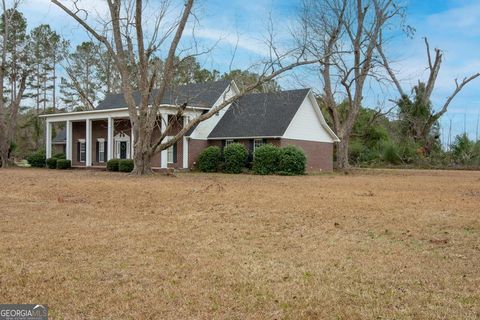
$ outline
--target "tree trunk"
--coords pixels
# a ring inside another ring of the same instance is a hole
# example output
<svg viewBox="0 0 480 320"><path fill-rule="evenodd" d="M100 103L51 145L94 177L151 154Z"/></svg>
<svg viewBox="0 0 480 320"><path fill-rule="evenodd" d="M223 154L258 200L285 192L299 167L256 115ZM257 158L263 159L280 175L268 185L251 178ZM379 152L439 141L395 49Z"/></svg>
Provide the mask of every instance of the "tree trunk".
<svg viewBox="0 0 480 320"><path fill-rule="evenodd" d="M340 170L344 170L349 168L350 167L349 163L348 150L349 140L349 136L341 138L341 141L337 143L336 160L336 168Z"/></svg>
<svg viewBox="0 0 480 320"><path fill-rule="evenodd" d="M1 167L4 168L8 167L10 164L9 156L10 146L6 146L6 141L1 143L3 144L1 145L0 146L0 153L1 163Z"/></svg>
<svg viewBox="0 0 480 320"><path fill-rule="evenodd" d="M135 152L134 161L134 168L131 174L136 175L148 175L153 173L151 166L151 156L150 152Z"/></svg>
<svg viewBox="0 0 480 320"><path fill-rule="evenodd" d="M138 131L134 125L133 127L134 136L133 143L133 151L134 153L132 157L134 161L134 168L131 174L136 175L148 175L153 173L151 166L151 162L152 154L149 141L151 141L143 131L141 134L139 129Z"/></svg>

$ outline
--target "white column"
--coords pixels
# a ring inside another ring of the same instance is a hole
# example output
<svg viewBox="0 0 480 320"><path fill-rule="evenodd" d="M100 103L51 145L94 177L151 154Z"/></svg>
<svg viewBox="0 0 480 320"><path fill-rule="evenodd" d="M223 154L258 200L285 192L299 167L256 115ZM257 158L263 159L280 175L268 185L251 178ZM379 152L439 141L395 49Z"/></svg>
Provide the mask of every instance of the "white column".
<svg viewBox="0 0 480 320"><path fill-rule="evenodd" d="M86 166L91 166L92 164L92 120L88 119L86 121Z"/></svg>
<svg viewBox="0 0 480 320"><path fill-rule="evenodd" d="M131 130L131 147L130 158L133 159L134 157L134 130L132 125Z"/></svg>
<svg viewBox="0 0 480 320"><path fill-rule="evenodd" d="M168 125L168 114L166 113L161 113L161 133L165 132L166 128ZM161 151L161 168L167 168L168 166L167 160L168 156L168 152L166 149Z"/></svg>
<svg viewBox="0 0 480 320"><path fill-rule="evenodd" d="M188 141L186 137L184 135L183 137L183 168L188 169L189 166L188 165L189 161L188 156ZM183 124L184 128L188 123L189 121L189 117L188 116L184 116L183 119Z"/></svg>
<svg viewBox="0 0 480 320"><path fill-rule="evenodd" d="M52 133L51 135L52 129L52 124L50 121L46 120L46 122L45 127L46 127L45 131L46 137L45 141L46 149L46 158L51 158L52 154Z"/></svg>
<svg viewBox="0 0 480 320"><path fill-rule="evenodd" d="M108 127L107 146L107 160L109 160L113 159L113 149L114 143L113 139L114 133L114 120L112 117L108 117Z"/></svg>
<svg viewBox="0 0 480 320"><path fill-rule="evenodd" d="M67 120L66 123L66 157L67 159L72 161L72 149L73 145L72 138L72 122L71 120Z"/></svg>

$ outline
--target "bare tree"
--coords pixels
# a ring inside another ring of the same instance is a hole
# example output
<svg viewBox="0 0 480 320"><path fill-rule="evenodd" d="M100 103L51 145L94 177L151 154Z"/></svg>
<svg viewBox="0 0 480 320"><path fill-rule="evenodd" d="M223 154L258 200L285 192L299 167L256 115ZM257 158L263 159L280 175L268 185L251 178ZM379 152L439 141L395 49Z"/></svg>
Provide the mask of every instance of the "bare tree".
<svg viewBox="0 0 480 320"><path fill-rule="evenodd" d="M308 61L303 59L301 55L293 56L293 50L266 63L264 70L257 82L243 89L239 94L235 94L207 112L193 119L187 124L172 139L165 141L167 132L174 124L180 120L185 111L188 101L179 104L178 112L173 116L173 121L169 122L165 131L159 137L153 136L154 128L158 126L158 112L163 97L171 84L176 71L175 57L180 55L177 51L187 24L191 18L196 18L192 13L194 0L187 0L178 19L174 23L164 24L168 1L161 2L150 39L146 41L146 33L144 27L143 15L145 8L142 0L129 1L115 0L108 0L109 18L104 25L108 27L110 37L103 32L100 32L84 18L85 11L77 8L77 2L73 1L73 8L69 8L63 3L57 0L51 0L55 4L87 30L87 32L105 46L113 58L122 80L122 88L134 134L134 167L133 174L141 175L152 173L150 161L154 154L171 146L177 141L191 128L200 122L207 119L244 95L281 74L298 66L317 62L318 58ZM159 49L163 49L168 52L159 75L155 72L149 72L154 62L152 58ZM140 101L138 105L134 99L134 89L131 79L134 79L140 95ZM158 83L158 93L152 97L153 87ZM282 63L286 58L289 62L286 66ZM160 26L164 23L163 34ZM134 64L136 68L128 68Z"/></svg>
<svg viewBox="0 0 480 320"><path fill-rule="evenodd" d="M480 76L478 72L470 76L463 78L461 82L455 79L455 88L440 108L438 108L438 111L430 110L431 98L441 66L443 57L442 51L436 47L434 50L434 56L433 58L428 39L424 38L427 56L428 66L428 75L427 82L423 83L419 80L417 85L414 89L416 101L414 101L407 95L395 73L391 67L389 61L384 52L381 43L377 48L383 64L398 91L400 98L397 102L399 104L405 103L412 104L416 103L423 107L428 112L423 116L418 116L412 115L411 119L407 119L408 124L411 129L413 137L416 142L427 143L429 134L435 124L447 111L450 104L457 94L470 82Z"/></svg>
<svg viewBox="0 0 480 320"><path fill-rule="evenodd" d="M26 60L28 49L18 47L23 44L17 42L14 35L15 31L11 27L13 17L17 10L20 0L13 1L11 7L7 8L6 1L2 0L1 40L0 83L0 155L2 167L9 166L11 147L16 132L17 118L21 101L26 87L26 82L30 71ZM11 91L8 97L5 96L5 86L7 77L11 87L16 89Z"/></svg>
<svg viewBox="0 0 480 320"><path fill-rule="evenodd" d="M365 87L369 80L382 81L382 76L378 71L379 63L375 56L375 50L378 44L381 31L403 14L403 8L395 4L394 0L305 0L301 17L302 27L301 37L297 37L300 42L305 42L308 54L317 57L322 57L322 62L318 67L323 90L320 94L322 101L332 120L334 130L340 140L337 146L337 168L344 169L349 167L348 152L349 139L362 104Z"/></svg>

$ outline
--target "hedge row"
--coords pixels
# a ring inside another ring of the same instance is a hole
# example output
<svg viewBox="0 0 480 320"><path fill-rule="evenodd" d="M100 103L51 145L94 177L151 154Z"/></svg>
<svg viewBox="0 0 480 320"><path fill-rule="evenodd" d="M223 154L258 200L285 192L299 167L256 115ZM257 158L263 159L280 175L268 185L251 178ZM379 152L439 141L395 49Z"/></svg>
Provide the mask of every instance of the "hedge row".
<svg viewBox="0 0 480 320"><path fill-rule="evenodd" d="M252 169L255 174L266 175L270 174L293 175L299 175L305 173L307 159L304 153L300 148L293 146L288 146L281 148L269 144L256 148L253 157L253 162ZM240 173L246 169L248 156L248 152L244 145L240 143L233 143L224 148L223 156L220 147L212 146L204 149L199 156L197 164L197 169L203 172L211 172L222 171L228 173Z"/></svg>
<svg viewBox="0 0 480 320"><path fill-rule="evenodd" d="M71 167L71 161L66 159L60 158L52 158L54 157L46 159L46 164L47 168L52 169L70 169Z"/></svg>
<svg viewBox="0 0 480 320"><path fill-rule="evenodd" d="M45 153L43 150L31 154L27 156L27 160L31 167L35 167L42 168L46 167L50 169L67 169L71 167L71 161L66 159L65 154L61 153L57 153L50 158L46 159Z"/></svg>
<svg viewBox="0 0 480 320"><path fill-rule="evenodd" d="M45 151L38 151L27 156L27 160L31 167L36 167L41 168L45 167L46 161Z"/></svg>
<svg viewBox="0 0 480 320"><path fill-rule="evenodd" d="M71 167L71 161L66 159L57 159L56 166L57 169L70 169Z"/></svg>
<svg viewBox="0 0 480 320"><path fill-rule="evenodd" d="M130 172L133 170L134 166L134 161L130 159L112 159L108 161L107 162L107 170L117 172L115 171L124 172Z"/></svg>

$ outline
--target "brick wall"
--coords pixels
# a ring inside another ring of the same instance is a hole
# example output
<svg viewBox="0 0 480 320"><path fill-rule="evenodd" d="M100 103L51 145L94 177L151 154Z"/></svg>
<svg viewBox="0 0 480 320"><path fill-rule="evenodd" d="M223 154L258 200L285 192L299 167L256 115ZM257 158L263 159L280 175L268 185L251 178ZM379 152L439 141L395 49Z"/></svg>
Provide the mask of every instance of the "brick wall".
<svg viewBox="0 0 480 320"><path fill-rule="evenodd" d="M328 172L333 171L333 143L318 142L301 140L285 139L281 138L281 146L294 145L299 147L303 149L307 158L307 172L313 172L326 171Z"/></svg>

